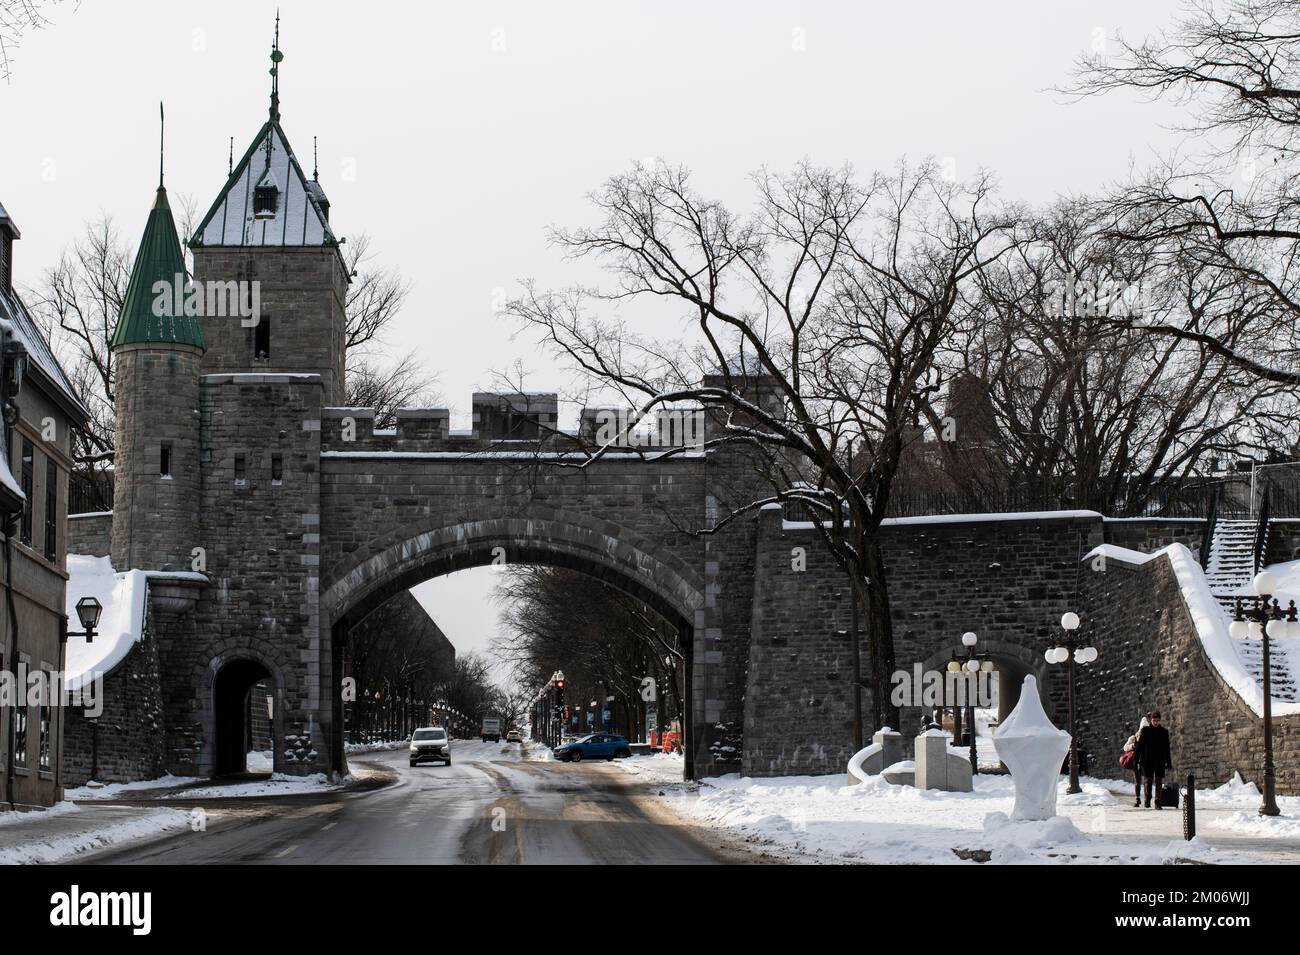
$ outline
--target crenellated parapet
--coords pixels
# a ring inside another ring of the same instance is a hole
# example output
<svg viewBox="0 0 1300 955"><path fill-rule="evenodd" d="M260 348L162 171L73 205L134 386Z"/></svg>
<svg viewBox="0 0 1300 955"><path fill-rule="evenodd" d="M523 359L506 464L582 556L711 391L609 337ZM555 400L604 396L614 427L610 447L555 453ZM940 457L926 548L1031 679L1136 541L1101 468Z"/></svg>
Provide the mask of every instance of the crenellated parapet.
<svg viewBox="0 0 1300 955"><path fill-rule="evenodd" d="M448 408L406 408L396 411L394 425L376 428L377 413L374 408L354 407L325 408L322 413L321 430L322 450L333 452L445 452L450 454L484 452L592 453L606 445L622 450L651 453L656 450L679 448L703 450L705 422L703 412L695 409L659 409L639 419L631 408L594 407L582 408L577 432L559 429L557 393L475 393L472 397L472 428L468 431L452 431Z"/></svg>

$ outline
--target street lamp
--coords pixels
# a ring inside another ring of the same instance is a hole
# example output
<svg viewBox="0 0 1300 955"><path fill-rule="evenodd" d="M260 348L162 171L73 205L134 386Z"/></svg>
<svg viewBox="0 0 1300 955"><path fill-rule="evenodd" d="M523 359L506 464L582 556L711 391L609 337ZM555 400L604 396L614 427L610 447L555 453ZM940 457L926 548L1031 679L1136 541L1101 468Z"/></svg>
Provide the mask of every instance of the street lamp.
<svg viewBox="0 0 1300 955"><path fill-rule="evenodd" d="M103 607L95 597L89 596L80 598L75 606L76 612L83 629L82 631L65 631L65 637L84 637L89 644L97 633L96 628L102 612Z"/></svg>
<svg viewBox="0 0 1300 955"><path fill-rule="evenodd" d="M973 682L974 675L981 672L991 673L994 668L992 661L988 660L985 654L974 649L978 641L976 633L968 631L962 635L962 652L954 651L952 660L947 664L947 671L955 673L965 671L970 674ZM976 725L974 711L974 688L967 688L967 714L968 730L970 735L969 756L973 774L978 774L978 759L976 737ZM955 704L954 709L954 729L958 730L957 708Z"/></svg>
<svg viewBox="0 0 1300 955"><path fill-rule="evenodd" d="M1045 659L1050 664L1068 663L1068 722L1071 739L1069 755L1069 783L1066 793L1073 794L1081 792L1078 776L1077 736L1075 722L1075 663L1082 665L1096 661L1098 654L1096 648L1088 645L1088 640L1074 636L1080 625L1080 618L1075 612L1066 612L1061 619L1061 625L1067 634L1061 645L1048 649L1045 653Z"/></svg>
<svg viewBox="0 0 1300 955"><path fill-rule="evenodd" d="M1280 814L1275 795L1275 774L1272 733L1270 639L1285 636L1300 636L1300 622L1294 600L1289 601L1286 611L1272 595L1276 588L1276 580L1270 572L1262 571L1253 578L1252 585L1256 597L1236 597L1233 620L1230 626L1230 635L1240 640L1259 635L1262 648L1264 745L1264 773L1263 800L1258 813L1267 816L1276 816ZM1250 607L1245 605L1244 601L1251 601Z"/></svg>

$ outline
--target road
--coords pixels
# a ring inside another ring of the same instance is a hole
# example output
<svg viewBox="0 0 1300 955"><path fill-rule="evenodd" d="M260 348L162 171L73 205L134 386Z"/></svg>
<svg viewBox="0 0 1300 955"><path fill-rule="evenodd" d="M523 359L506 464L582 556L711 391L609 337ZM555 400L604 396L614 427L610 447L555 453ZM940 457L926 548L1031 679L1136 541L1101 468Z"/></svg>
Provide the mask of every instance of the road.
<svg viewBox="0 0 1300 955"><path fill-rule="evenodd" d="M203 806L208 817L207 829L78 859L83 863L140 864L707 864L748 860L742 851L712 841L638 798L651 788L606 763L569 764L520 760L517 745L456 741L452 766L425 764L410 769L404 751L380 752L351 758L351 763L380 769L397 777L393 785L367 792L342 792L259 800L211 801Z"/></svg>

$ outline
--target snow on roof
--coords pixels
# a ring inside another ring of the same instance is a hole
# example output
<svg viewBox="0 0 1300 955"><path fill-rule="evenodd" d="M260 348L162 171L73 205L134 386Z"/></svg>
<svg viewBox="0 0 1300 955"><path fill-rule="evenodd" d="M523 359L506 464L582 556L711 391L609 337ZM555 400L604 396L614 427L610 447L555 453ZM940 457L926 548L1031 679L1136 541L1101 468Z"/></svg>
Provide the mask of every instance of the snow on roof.
<svg viewBox="0 0 1300 955"><path fill-rule="evenodd" d="M1173 543L1151 554L1147 554L1114 545L1104 544L1093 549L1082 560L1087 561L1098 555L1139 566L1164 555L1170 562L1186 606L1208 658L1226 684L1258 715L1263 714L1263 693L1261 683L1246 668L1237 650L1237 642L1228 632L1229 618L1212 593L1202 568L1189 549L1181 543ZM1284 600L1300 594L1300 561L1275 566L1279 578L1278 597ZM1300 714L1300 703L1281 700L1274 695L1271 706L1274 717Z"/></svg>
<svg viewBox="0 0 1300 955"><path fill-rule="evenodd" d="M109 557L67 554L68 579L65 602L70 624L77 628L76 604L82 597L92 596L99 600L103 608L96 636L89 642L83 638L70 637L67 643L66 660L67 688L74 692L93 680L96 673L106 675L122 662L143 633L148 573L138 570L116 573Z"/></svg>
<svg viewBox="0 0 1300 955"><path fill-rule="evenodd" d="M891 525L916 525L933 524L1044 520L1087 519L1103 519L1099 512L1087 510L1058 510L1056 511L988 513L926 515L910 517L886 518L881 521L882 526ZM810 521L783 521L783 531L813 530L815 524ZM825 521L822 526L831 527L832 521Z"/></svg>
<svg viewBox="0 0 1300 955"><path fill-rule="evenodd" d="M278 122L268 122L263 126L229 178L224 188L191 241L194 246L278 246L282 247L335 246L337 241L319 204L318 193L309 187L308 180L292 152ZM272 183L278 188L278 199L273 216L256 217L253 210L253 192L269 171L268 185ZM267 169L267 141L270 140L270 165Z"/></svg>

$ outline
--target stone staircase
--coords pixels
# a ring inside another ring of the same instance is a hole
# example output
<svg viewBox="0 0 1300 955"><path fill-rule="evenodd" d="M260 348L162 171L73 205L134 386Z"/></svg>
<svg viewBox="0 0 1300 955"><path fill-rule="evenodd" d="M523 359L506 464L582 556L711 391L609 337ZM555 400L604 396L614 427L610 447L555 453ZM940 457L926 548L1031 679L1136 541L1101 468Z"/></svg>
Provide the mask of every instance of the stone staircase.
<svg viewBox="0 0 1300 955"><path fill-rule="evenodd" d="M1244 589L1249 593L1249 585L1256 571L1255 562L1255 539L1257 524L1252 520L1219 520L1215 525L1207 564L1205 571L1211 592L1227 613L1232 614L1234 607L1233 597Z"/></svg>
<svg viewBox="0 0 1300 955"><path fill-rule="evenodd" d="M1254 520L1220 520L1216 522L1206 569L1206 576L1211 592L1227 615L1231 616L1235 608L1235 596L1243 592L1249 593L1251 581L1257 569L1255 565L1255 537L1258 525ZM1293 640L1270 640L1270 674L1272 695L1275 700L1290 702L1300 701L1300 688L1291 661ZM1262 684L1262 640L1247 639L1233 642L1238 656L1248 673Z"/></svg>

